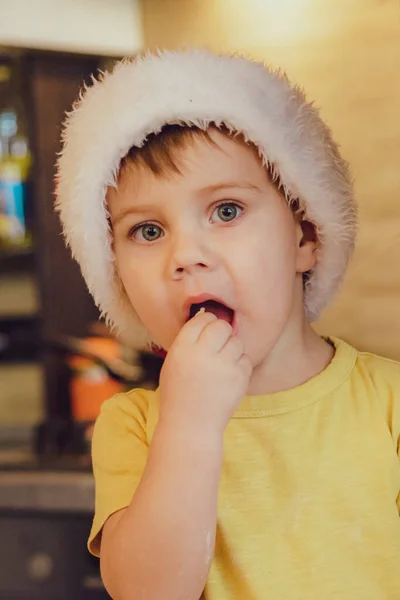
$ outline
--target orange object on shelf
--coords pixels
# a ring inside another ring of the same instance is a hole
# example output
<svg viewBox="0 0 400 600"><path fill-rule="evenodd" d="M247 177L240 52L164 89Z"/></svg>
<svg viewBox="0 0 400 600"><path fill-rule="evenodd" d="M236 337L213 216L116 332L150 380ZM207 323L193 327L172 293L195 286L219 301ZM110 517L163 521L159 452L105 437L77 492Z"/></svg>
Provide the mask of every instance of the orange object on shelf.
<svg viewBox="0 0 400 600"><path fill-rule="evenodd" d="M124 386L109 375L104 367L90 359L77 354L69 356L68 363L73 373L70 383L71 411L73 419L78 422L94 421L99 414L102 403L117 393L124 391ZM111 338L93 338L82 340L83 346L86 351L105 360L116 359L120 358L120 347L117 341Z"/></svg>

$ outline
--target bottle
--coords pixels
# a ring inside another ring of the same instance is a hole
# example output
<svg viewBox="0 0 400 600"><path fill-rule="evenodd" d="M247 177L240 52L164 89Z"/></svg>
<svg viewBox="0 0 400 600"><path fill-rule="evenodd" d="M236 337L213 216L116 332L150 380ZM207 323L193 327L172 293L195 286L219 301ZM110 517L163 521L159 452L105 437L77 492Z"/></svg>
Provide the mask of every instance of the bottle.
<svg viewBox="0 0 400 600"><path fill-rule="evenodd" d="M27 185L29 177L31 162L28 140L24 130L24 116L20 106L20 95L17 90L13 76L13 64L10 59L0 58L0 248L26 248L31 246L31 237L26 217L27 199Z"/></svg>

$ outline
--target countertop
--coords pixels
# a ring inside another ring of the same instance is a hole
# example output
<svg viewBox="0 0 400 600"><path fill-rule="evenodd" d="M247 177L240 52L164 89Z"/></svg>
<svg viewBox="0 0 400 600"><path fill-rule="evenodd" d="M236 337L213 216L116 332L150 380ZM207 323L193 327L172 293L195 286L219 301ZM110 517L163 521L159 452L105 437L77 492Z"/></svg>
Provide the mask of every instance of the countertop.
<svg viewBox="0 0 400 600"><path fill-rule="evenodd" d="M94 482L93 477L90 473L52 472L38 472L8 471L0 473L0 509L27 510L33 510L76 513L76 512L93 513L94 507Z"/></svg>
<svg viewBox="0 0 400 600"><path fill-rule="evenodd" d="M38 468L26 462L22 463L14 457L15 461L10 460L4 469L0 468L0 510L20 510L77 513L94 513L94 478L89 469L81 470L65 469L65 470L42 467ZM26 468L20 468L17 464L24 464Z"/></svg>

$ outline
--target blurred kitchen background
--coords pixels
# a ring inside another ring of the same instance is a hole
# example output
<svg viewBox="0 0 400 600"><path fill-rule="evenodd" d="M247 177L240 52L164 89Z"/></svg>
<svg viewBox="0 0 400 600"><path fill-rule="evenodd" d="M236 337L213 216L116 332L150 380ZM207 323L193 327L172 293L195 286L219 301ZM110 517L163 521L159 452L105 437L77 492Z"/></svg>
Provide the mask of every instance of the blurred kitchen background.
<svg viewBox="0 0 400 600"><path fill-rule="evenodd" d="M207 46L219 51L237 51L285 69L291 79L300 83L321 110L354 171L361 221L357 251L341 294L316 327L322 332L340 336L359 347L400 360L400 67L400 0L123 0L0 0L0 532L0 600L83 600L107 598L99 580L98 561L89 556L85 547L93 509L93 484L90 465L90 430L103 400L118 391L134 385L156 386L162 359L141 349L122 346L98 320L98 314L87 292L78 269L64 247L57 218L53 211L55 157L60 148L60 126L83 81L90 84L90 74L112 67L116 58L135 55L145 48Z"/></svg>

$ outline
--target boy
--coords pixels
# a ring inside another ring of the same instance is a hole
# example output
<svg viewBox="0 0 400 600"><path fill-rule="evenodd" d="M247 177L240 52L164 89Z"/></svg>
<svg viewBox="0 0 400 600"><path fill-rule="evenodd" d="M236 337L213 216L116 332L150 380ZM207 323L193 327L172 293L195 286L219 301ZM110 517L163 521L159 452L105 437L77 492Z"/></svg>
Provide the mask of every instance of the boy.
<svg viewBox="0 0 400 600"><path fill-rule="evenodd" d="M206 599L367 600L400 598L400 540L399 501L400 367L393 362L359 352L340 340L319 338L310 325L334 294L353 249L356 215L349 173L325 125L297 88L292 88L286 78L242 58L193 51L161 54L123 63L86 91L66 124L64 151L59 161L58 206L68 242L95 299L110 323L137 343L143 333L167 352L157 392L134 390L106 402L94 430L93 463L96 482L96 511L88 548L101 559L102 578L114 599L196 600L204 593Z"/></svg>

